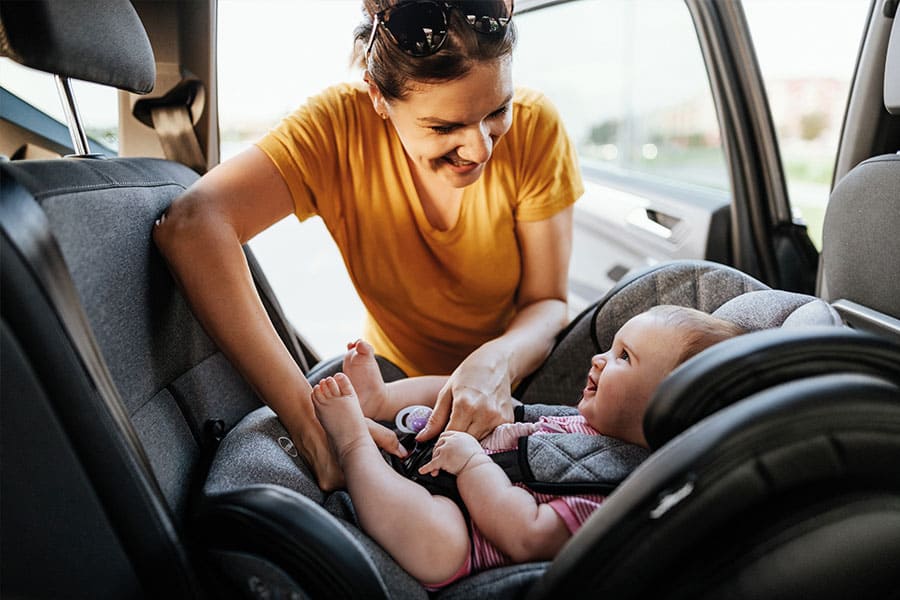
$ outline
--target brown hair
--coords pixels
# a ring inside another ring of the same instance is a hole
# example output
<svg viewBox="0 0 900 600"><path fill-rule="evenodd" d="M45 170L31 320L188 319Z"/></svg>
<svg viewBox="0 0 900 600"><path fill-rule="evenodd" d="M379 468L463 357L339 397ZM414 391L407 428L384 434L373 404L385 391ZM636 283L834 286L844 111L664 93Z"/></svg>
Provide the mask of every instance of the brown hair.
<svg viewBox="0 0 900 600"><path fill-rule="evenodd" d="M717 343L748 332L734 323L692 308L670 305L660 305L650 308L646 313L661 319L667 324L680 330L684 335L684 344L674 366L679 365L700 352Z"/></svg>
<svg viewBox="0 0 900 600"><path fill-rule="evenodd" d="M459 10L449 10L448 37L439 51L432 55L424 57L414 57L405 53L386 37L380 26L367 61L365 53L372 32L374 15L378 10L377 5L382 3L375 0L363 0L364 19L355 29L352 63L368 71L370 81L376 85L386 99L403 99L416 82L433 83L458 79L466 75L475 63L492 61L510 56L516 41L516 27L511 19L503 35L486 35L478 33L467 23Z"/></svg>

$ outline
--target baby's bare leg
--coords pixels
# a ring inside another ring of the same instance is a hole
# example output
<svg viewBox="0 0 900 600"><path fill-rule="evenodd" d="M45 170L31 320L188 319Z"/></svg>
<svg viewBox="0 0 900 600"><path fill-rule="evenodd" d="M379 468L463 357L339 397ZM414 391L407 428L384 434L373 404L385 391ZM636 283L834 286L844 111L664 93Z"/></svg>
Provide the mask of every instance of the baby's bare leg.
<svg viewBox="0 0 900 600"><path fill-rule="evenodd" d="M342 370L350 378L365 416L378 421L392 421L401 409L414 405L422 405L433 407L438 393L446 382L447 376L422 376L403 379L386 384L383 379L376 361L373 347L362 339L348 345L348 350L343 359Z"/></svg>
<svg viewBox="0 0 900 600"><path fill-rule="evenodd" d="M393 414L387 414L382 408L386 405L387 389L376 360L373 347L362 339L355 342L348 344L348 350L343 359L342 370L350 379L361 407L363 415L370 418L383 421L393 419Z"/></svg>
<svg viewBox="0 0 900 600"><path fill-rule="evenodd" d="M342 372L333 377L325 378L313 389L312 398L317 416L326 431L345 475L349 492L363 529L391 554L397 562L413 576L424 583L440 583L454 575L461 567L469 553L469 537L467 525L459 508L448 498L432 495L421 486L400 476L384 460L368 432L359 403L349 379Z"/></svg>

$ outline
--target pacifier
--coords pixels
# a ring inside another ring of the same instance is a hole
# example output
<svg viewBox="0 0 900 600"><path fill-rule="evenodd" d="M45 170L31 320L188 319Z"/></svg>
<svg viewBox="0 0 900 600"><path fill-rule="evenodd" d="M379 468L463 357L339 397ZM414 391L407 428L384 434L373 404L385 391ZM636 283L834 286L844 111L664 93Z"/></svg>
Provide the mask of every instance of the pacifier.
<svg viewBox="0 0 900 600"><path fill-rule="evenodd" d="M432 408L422 405L413 405L402 409L397 414L395 418L395 425L400 432L411 434L418 434L426 425L428 420L432 413Z"/></svg>

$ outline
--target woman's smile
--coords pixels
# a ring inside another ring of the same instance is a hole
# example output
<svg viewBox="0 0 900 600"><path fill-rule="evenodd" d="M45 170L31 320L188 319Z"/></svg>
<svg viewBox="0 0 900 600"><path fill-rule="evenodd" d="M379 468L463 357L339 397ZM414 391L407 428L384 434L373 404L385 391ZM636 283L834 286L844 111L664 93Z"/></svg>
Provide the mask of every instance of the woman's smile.
<svg viewBox="0 0 900 600"><path fill-rule="evenodd" d="M450 154L442 156L440 160L455 173L462 175L469 174L485 164L476 162L464 160L456 156Z"/></svg>

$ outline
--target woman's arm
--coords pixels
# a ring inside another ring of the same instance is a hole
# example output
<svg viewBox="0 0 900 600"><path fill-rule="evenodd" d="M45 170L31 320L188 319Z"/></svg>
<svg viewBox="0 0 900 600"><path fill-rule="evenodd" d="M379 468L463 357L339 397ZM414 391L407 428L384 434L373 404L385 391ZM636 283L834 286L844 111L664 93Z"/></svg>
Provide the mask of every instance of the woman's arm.
<svg viewBox="0 0 900 600"><path fill-rule="evenodd" d="M539 366L548 356L557 335L567 321L567 291L568 269L572 243L572 206L547 219L531 222L518 222L517 233L522 259L522 278L517 295L517 313L503 335L482 345L466 358L454 372L439 394L432 419L418 437L423 440L432 438L444 429L465 431L480 439L498 425L512 420L511 388L519 381Z"/></svg>
<svg viewBox="0 0 900 600"><path fill-rule="evenodd" d="M456 475L458 489L473 521L486 538L517 563L552 559L572 535L559 515L549 504L539 504L534 497L525 490L513 485L502 469L487 456L476 439L466 433L449 431L443 433L434 447L432 461L419 470L424 474L442 469Z"/></svg>
<svg viewBox="0 0 900 600"><path fill-rule="evenodd" d="M277 334L257 294L241 245L294 210L291 195L275 165L260 149L253 147L210 171L175 201L154 229L153 237L196 315L208 333L266 403L276 412L297 446L312 467L322 489L332 489L342 484L342 474L329 448L324 432L315 417L310 397L311 388Z"/></svg>

